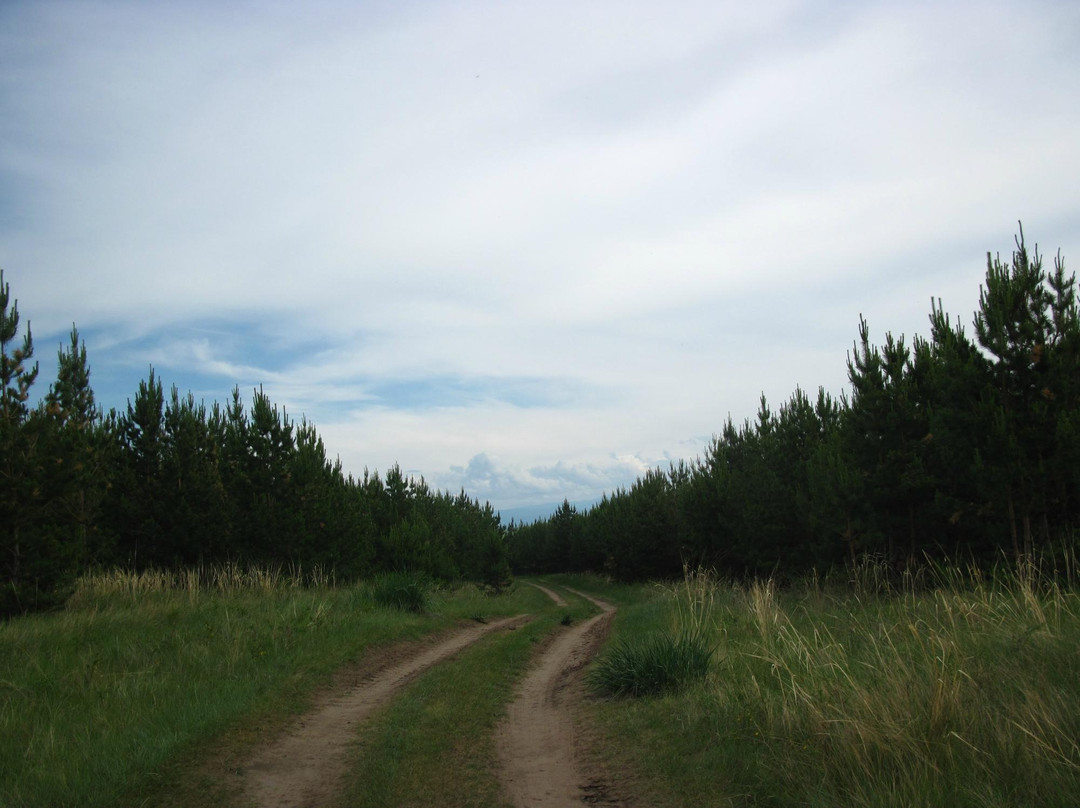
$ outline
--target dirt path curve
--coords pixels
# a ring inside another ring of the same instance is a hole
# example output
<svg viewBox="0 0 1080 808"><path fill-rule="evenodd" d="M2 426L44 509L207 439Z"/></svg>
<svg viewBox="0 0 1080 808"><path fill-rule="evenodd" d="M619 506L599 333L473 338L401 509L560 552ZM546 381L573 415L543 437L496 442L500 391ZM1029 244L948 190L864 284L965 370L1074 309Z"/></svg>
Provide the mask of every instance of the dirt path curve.
<svg viewBox="0 0 1080 808"><path fill-rule="evenodd" d="M583 803L609 802L602 784L587 776L575 753L574 704L580 698L581 670L594 654L602 641L615 610L614 606L584 593L568 588L572 592L591 601L601 609L602 613L571 628L557 637L523 681L497 737L501 760L501 772L504 788L512 803L519 808L560 808Z"/></svg>
<svg viewBox="0 0 1080 808"><path fill-rule="evenodd" d="M556 606L563 607L567 606L566 600L559 594L553 590L545 586L532 582L524 582L529 585L543 592L554 602Z"/></svg>
<svg viewBox="0 0 1080 808"><path fill-rule="evenodd" d="M243 767L244 793L242 804L264 808L313 808L324 805L337 793L339 782L346 769L345 752L356 735L356 724L389 701L396 691L425 670L445 660L493 631L515 627L527 621L528 615L471 626L420 652L381 670L356 687L332 693L313 711L301 717L291 731L270 746L261 750Z"/></svg>

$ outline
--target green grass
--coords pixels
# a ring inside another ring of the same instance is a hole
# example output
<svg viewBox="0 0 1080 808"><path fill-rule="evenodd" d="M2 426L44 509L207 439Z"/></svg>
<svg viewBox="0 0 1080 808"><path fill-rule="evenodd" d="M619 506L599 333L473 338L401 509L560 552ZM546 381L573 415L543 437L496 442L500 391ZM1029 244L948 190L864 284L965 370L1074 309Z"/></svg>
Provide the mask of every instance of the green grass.
<svg viewBox="0 0 1080 808"><path fill-rule="evenodd" d="M1080 791L1080 601L1074 592L1019 576L992 583L955 574L936 588L874 596L860 589L779 594L769 583L713 587L710 632L718 651L710 675L696 685L656 698L594 702L589 708L607 742L609 765L639 771L651 805L936 806L1073 806ZM674 618L679 603L670 593L658 591L624 607L616 621L615 638L658 629Z"/></svg>
<svg viewBox="0 0 1080 808"><path fill-rule="evenodd" d="M351 808L374 808L384 806L504 806L497 775L494 731L521 675L525 672L539 640L557 629L565 613L577 621L596 610L580 602L567 608L556 608L546 596L531 587L521 587L529 592L528 611L538 617L515 631L496 632L459 655L452 663L436 667L400 693L391 706L366 727L356 753L356 761L342 805Z"/></svg>
<svg viewBox="0 0 1080 808"><path fill-rule="evenodd" d="M540 583L558 588L562 587L562 593L569 601L582 602L581 597L565 591L566 586L589 594L607 601L617 606L628 604L635 604L655 594L659 591L655 584L628 584L615 582L605 577L592 574L556 574L537 579Z"/></svg>
<svg viewBox="0 0 1080 808"><path fill-rule="evenodd" d="M370 587L373 600L379 605L407 612L422 613L428 610L430 597L430 584L425 576L416 573L398 572L388 572L380 575L371 582Z"/></svg>
<svg viewBox="0 0 1080 808"><path fill-rule="evenodd" d="M667 622L660 620L657 608L653 610L653 625L639 628L632 633L623 632L600 657L588 674L588 683L600 695L635 697L683 689L707 676L714 651L711 627L714 587L710 578L702 573L689 573L683 584L670 590L663 602L664 611L671 615Z"/></svg>
<svg viewBox="0 0 1080 808"><path fill-rule="evenodd" d="M455 620L521 613L521 593L491 598L472 587L432 594L429 614L420 615L375 605L370 585L334 589L328 582L305 590L289 575L239 575L233 578L206 576L105 576L83 583L69 607L60 613L19 618L0 625L0 805L10 808L37 806L111 806L119 804L160 804L179 787L200 756L236 728L276 726L308 705L311 691L371 645L418 637L450 626ZM192 795L192 804L216 804L217 797ZM230 743L255 742L240 732Z"/></svg>
<svg viewBox="0 0 1080 808"><path fill-rule="evenodd" d="M713 649L708 646L705 638L688 634L660 632L640 637L621 638L605 653L591 670L588 680L592 688L604 695L632 697L657 694L672 690L677 690L707 675Z"/></svg>
<svg viewBox="0 0 1080 808"><path fill-rule="evenodd" d="M993 578L951 572L893 592L863 577L852 587L807 586L801 591L780 592L768 583L727 586L697 575L680 587L620 586L594 577L552 576L545 582L597 594L619 606L607 651L638 638L696 635L713 651L707 673L657 695L588 701L586 709L597 728L600 761L612 772L631 772L643 805L891 806L1071 806L1080 792L1080 599L1075 592L1029 574ZM224 805L234 798L223 772L310 703L312 692L370 646L447 629L456 621L532 612L538 619L516 631L496 633L415 681L367 727L356 750L356 770L344 805L499 805L492 732L538 641L567 617L575 624L595 609L564 589L569 605L559 608L534 587L518 586L495 598L474 587L431 591L425 614L379 606L370 583L344 588L294 572L232 572L104 577L84 581L66 611L0 623L0 806Z"/></svg>

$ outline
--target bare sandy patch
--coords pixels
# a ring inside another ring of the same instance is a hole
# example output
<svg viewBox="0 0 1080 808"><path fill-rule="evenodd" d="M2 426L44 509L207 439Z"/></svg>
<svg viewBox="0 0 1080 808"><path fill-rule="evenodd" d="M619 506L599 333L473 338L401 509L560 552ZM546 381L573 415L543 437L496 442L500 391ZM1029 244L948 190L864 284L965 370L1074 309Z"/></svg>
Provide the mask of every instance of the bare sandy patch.
<svg viewBox="0 0 1080 808"><path fill-rule="evenodd" d="M612 605L581 592L570 590L596 604L603 613L566 630L551 643L523 681L497 736L501 762L501 776L507 796L515 806L562 808L574 804L595 803L615 804L619 802L603 777L586 765L580 749L581 740L575 726L576 707L582 697L582 670L598 649L605 636L615 609Z"/></svg>

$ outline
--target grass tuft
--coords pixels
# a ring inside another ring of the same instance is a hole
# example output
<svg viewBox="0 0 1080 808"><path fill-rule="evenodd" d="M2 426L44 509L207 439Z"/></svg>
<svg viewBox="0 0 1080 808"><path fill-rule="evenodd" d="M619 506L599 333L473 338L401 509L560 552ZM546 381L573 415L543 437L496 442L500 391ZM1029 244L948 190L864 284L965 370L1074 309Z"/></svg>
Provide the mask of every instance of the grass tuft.
<svg viewBox="0 0 1080 808"><path fill-rule="evenodd" d="M619 697L635 697L659 694L680 689L707 676L715 649L711 639L714 629L712 616L717 586L714 578L707 570L686 570L681 584L665 591L665 598L672 612L671 629L630 635L619 640L601 658L589 674L589 684L597 693Z"/></svg>
<svg viewBox="0 0 1080 808"><path fill-rule="evenodd" d="M428 610L430 603L430 584L423 574L404 572L390 572L378 576L371 584L372 598L377 605L401 611L416 613L423 613Z"/></svg>
<svg viewBox="0 0 1080 808"><path fill-rule="evenodd" d="M706 677L713 652L702 637L686 633L677 635L664 633L623 639L617 642L598 662L589 675L589 683L597 693L618 697L635 697L659 694L678 689L688 683Z"/></svg>

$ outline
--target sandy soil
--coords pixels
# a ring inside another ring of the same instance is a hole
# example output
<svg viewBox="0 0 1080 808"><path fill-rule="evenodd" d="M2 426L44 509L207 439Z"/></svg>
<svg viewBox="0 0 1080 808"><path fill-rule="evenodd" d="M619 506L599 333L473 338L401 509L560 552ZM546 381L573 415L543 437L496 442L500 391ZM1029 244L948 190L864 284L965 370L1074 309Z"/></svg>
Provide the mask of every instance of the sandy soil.
<svg viewBox="0 0 1080 808"><path fill-rule="evenodd" d="M584 803L616 804L618 800L600 775L590 771L579 748L581 740L575 729L575 706L582 696L581 671L597 650L605 635L614 612L612 605L575 590L570 590L596 604L603 613L562 632L547 648L523 681L497 736L501 762L501 774L505 791L513 804L519 808L543 806L558 808ZM556 594L540 586L555 599Z"/></svg>
<svg viewBox="0 0 1080 808"><path fill-rule="evenodd" d="M588 763L585 728L574 727L578 704L583 697L582 670L596 652L607 633L614 607L585 593L569 590L599 606L603 613L559 632L543 649L524 678L497 735L501 777L506 795L515 806L556 806L560 808L576 804L627 804L617 797L613 781ZM346 751L358 733L358 725L377 709L387 704L401 687L426 670L445 661L492 631L512 628L529 620L526 615L468 627L427 645L380 649L362 677L329 691L313 710L300 718L274 742L257 750L237 771L242 781L242 805L258 808L312 808L332 803L346 769ZM556 590L532 583L560 606L568 605Z"/></svg>
<svg viewBox="0 0 1080 808"><path fill-rule="evenodd" d="M402 659L396 659L353 687L332 692L312 711L305 715L276 742L260 750L242 768L244 804L261 808L313 808L327 804L338 790L340 780L345 771L345 752L357 733L356 725L390 700L398 689L427 669L444 661L492 631L512 628L528 620L527 615L472 626Z"/></svg>
<svg viewBox="0 0 1080 808"><path fill-rule="evenodd" d="M563 607L567 606L567 603L563 597L555 591L549 588L539 584L531 582L525 582L531 586L542 591L544 593L558 606Z"/></svg>

